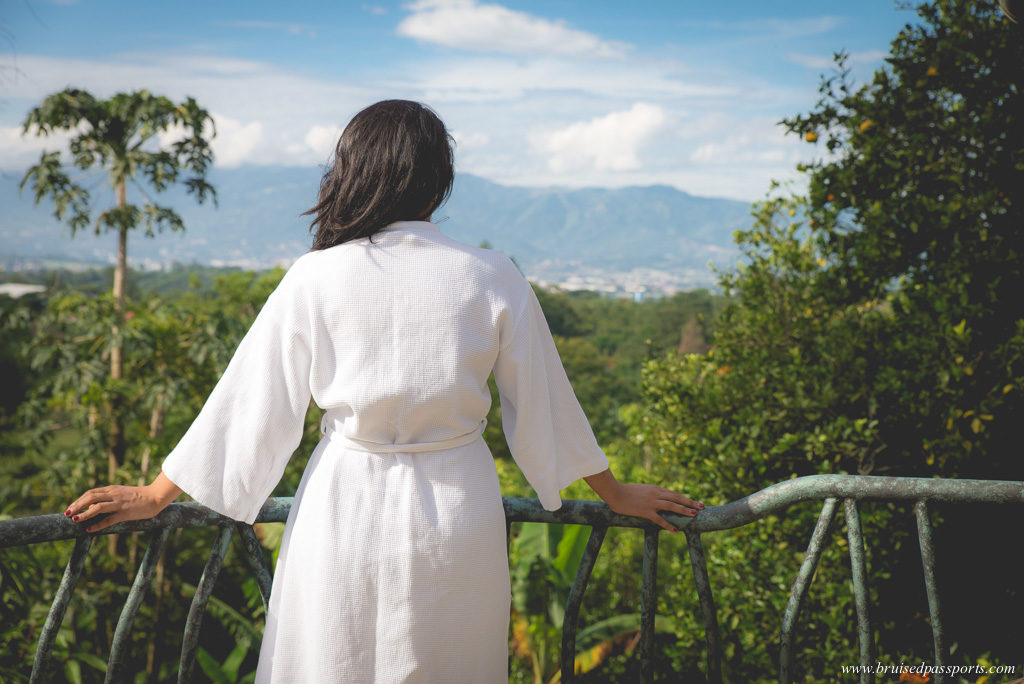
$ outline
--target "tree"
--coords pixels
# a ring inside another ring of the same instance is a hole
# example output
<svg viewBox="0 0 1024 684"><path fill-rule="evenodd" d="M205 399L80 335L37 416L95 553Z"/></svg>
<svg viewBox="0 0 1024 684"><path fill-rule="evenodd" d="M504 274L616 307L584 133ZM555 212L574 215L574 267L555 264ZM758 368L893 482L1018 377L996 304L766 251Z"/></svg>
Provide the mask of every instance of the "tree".
<svg viewBox="0 0 1024 684"><path fill-rule="evenodd" d="M85 172L105 173L116 196L115 206L100 210L93 221L94 206L89 191L66 173L58 150L43 152L39 163L28 170L21 183L22 190L31 181L36 203L48 197L53 200L55 218L67 222L72 236L91 225L97 234L108 229L117 232L118 246L112 289L115 318L109 356L109 375L112 387L107 446L109 478L114 481L117 469L124 461L126 445L119 384L124 378L124 352L120 332L125 320L125 293L127 273L127 237L130 230L143 227L148 238L165 229L184 230L183 220L173 209L152 202L145 188L159 193L179 181L182 175L185 187L202 204L208 197L216 201L215 190L205 179L212 160L210 141L215 133L211 116L190 97L180 104L145 91L117 94L103 101L83 90L69 89L49 96L26 116L23 132L44 136L61 131L71 136L69 147L72 165ZM164 147L157 144L159 135L181 132L180 140ZM128 202L128 183L137 188L141 203Z"/></svg>
<svg viewBox="0 0 1024 684"><path fill-rule="evenodd" d="M983 468L989 478L1020 476L1019 460L1009 455L1020 434L1011 426L1021 404L1003 392L1020 363L1019 343L1024 316L1024 200L1024 40L994 5L939 0L918 8L922 23L906 27L895 40L885 68L876 72L871 83L854 90L841 54L836 75L823 80L820 100L814 112L784 121L790 132L817 132L831 154L804 168L809 178L809 215L827 265L816 278L815 288L834 307L888 300L899 324L883 364L895 370L889 398L908 412L894 429L928 436L920 446L935 456L940 473L967 476L965 459L955 456L996 438ZM893 445L905 441L889 430L881 439Z"/></svg>
<svg viewBox="0 0 1024 684"><path fill-rule="evenodd" d="M735 234L748 263L719 281L734 300L718 321L712 350L705 354L674 355L645 364L644 411L633 415L632 433L655 473L695 498L723 503L792 476L829 473L1023 480L1024 464L1017 453L1024 434L1024 167L1024 40L993 5L936 0L917 8L918 19L898 33L885 64L864 86L853 85L842 54L837 55L837 73L824 78L813 112L784 121L787 129L828 152L802 169L808 181L807 197L772 194L756 208L753 228ZM756 679L774 670L773 641L797 565L817 513L809 507L793 507L782 515L707 542L711 582L716 588L729 679ZM1000 508L1001 530L982 524L985 511L937 507L934 519L946 637L959 648L949 661L966 664L988 659L1006 663L1019 655L1020 629L977 628L978 605L997 606L1007 617L1020 613L1019 550L1001 543L1002 533L1023 523L1018 512ZM904 505L869 505L863 518L870 557L872 618L886 656L932 659L914 518ZM833 667L854 657L853 611L845 553L832 548L825 552L801 620L803 633L826 633L825 639L800 645L795 659L810 678L827 678ZM670 586L667 596L680 619L696 609L694 596ZM959 551L968 539L973 549L1004 548L996 564ZM968 598L958 589L969 582L978 589Z"/></svg>

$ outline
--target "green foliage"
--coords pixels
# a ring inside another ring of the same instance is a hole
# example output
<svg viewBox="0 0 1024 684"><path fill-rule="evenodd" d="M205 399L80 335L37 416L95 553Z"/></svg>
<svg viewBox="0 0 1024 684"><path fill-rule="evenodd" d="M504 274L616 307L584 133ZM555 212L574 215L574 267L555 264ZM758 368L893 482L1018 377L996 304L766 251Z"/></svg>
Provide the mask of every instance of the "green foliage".
<svg viewBox="0 0 1024 684"><path fill-rule="evenodd" d="M115 392L125 401L129 453L118 474L118 482L132 484L151 480L159 462L189 426L260 307L284 273L280 269L267 274L231 273L218 278L211 291L191 290L168 297L153 296L131 303L119 335L127 340L125 364L130 373L120 382L111 381L103 363L111 343L112 297L56 291L35 315L6 315L3 327L25 343L17 346L17 359L32 380L26 396L2 441L0 492L6 518L58 511L87 488L106 483L102 459L107 426L101 411ZM0 562L0 673L26 673L49 605L70 552L68 544L47 544L6 550ZM116 619L141 553L132 537L121 535L120 544L128 550L115 557L94 549L63 624L68 636L58 643L57 660L71 668L64 676L96 681L90 659L106 660ZM209 529L172 534L164 558L167 569L146 602L132 635L132 671L146 673L148 650L154 649L153 677L159 681L173 680L180 651L180 634L193 582L199 577L212 539ZM233 559L231 547L211 604L201 644L227 673L239 655L228 658L236 644L255 639L262 629L262 603L244 560ZM275 495L292 495L318 434L319 411L311 411L302 443ZM255 640L239 672L253 671L259 643Z"/></svg>
<svg viewBox="0 0 1024 684"><path fill-rule="evenodd" d="M174 211L151 202L139 180L153 191L160 192L177 182L183 174L188 174L182 181L199 202L216 197L214 188L204 179L213 157L209 142L214 133L212 117L190 97L178 105L165 97L155 96L145 90L117 94L106 100L98 99L84 90L70 88L49 96L27 116L23 126L24 132L42 136L63 132L71 135L69 149L73 166L85 171L98 167L108 174L111 189L127 182L136 183L145 201L141 206L129 204L100 212L94 222L90 193L66 174L59 151L43 152L39 163L28 170L21 183L22 189L30 183L37 203L50 196L54 203L54 217L69 224L72 234L91 225L98 234L101 228L129 230L143 224L148 237L163 229L183 230L183 222ZM152 140L175 129L181 129L182 137L167 147L153 150Z"/></svg>
<svg viewBox="0 0 1024 684"><path fill-rule="evenodd" d="M756 207L754 226L735 235L748 263L720 279L732 301L718 321L713 348L704 354L670 354L644 363L644 409L629 413L631 439L653 476L700 500L721 504L791 477L820 473L1024 480L1018 449L1022 436L1024 372L1024 237L1019 188L1024 187L1024 131L1021 127L1024 44L991 6L940 1L919 7L920 24L907 26L892 44L892 54L870 84L854 89L839 54L837 76L824 78L816 111L785 122L793 133L813 132L830 154L803 168L809 179L808 198L773 195ZM723 631L726 677L731 680L759 679L775 670L777 635L787 594L818 514L813 507L798 507L737 531L709 536L704 542ZM978 522L996 514L1007 525L1021 524L1019 511L954 511L938 506L936 539L947 639L957 646L953 661L972 664L985 654L1004 664L1019 656L1020 630L979 626L979 606L1000 606L1007 618L1020 612L1019 577L956 551L967 537L975 549L1001 548L1003 531ZM908 506L866 504L862 516L868 551L870 602L882 661L932 659L914 517ZM855 620L842 524L837 524L801 617L800 635L794 653L801 677L831 679L838 663L856 661ZM692 590L666 587L667 610L681 621L697 614ZM679 671L692 671L699 663L700 645L685 635L678 644ZM688 573L686 560L673 559L671 575ZM969 600L958 587L976 587Z"/></svg>
<svg viewBox="0 0 1024 684"><path fill-rule="evenodd" d="M582 526L552 525L525 522L513 541L510 551L510 560L512 564L512 592L514 631L513 651L520 657L529 660L535 682L547 681L557 672L561 629L565 611L565 602L587 541L587 529Z"/></svg>

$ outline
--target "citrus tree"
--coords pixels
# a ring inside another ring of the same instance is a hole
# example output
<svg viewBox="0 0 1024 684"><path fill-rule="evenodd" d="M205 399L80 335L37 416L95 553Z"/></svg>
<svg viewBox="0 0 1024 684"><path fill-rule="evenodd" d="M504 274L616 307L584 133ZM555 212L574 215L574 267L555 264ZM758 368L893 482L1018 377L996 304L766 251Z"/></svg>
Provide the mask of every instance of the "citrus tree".
<svg viewBox="0 0 1024 684"><path fill-rule="evenodd" d="M862 86L852 82L841 53L834 73L822 79L819 101L811 112L783 121L787 129L820 150L819 159L802 167L809 191L793 196L773 190L755 209L753 227L735 234L746 263L719 280L734 300L719 320L713 348L705 354L675 354L645 364L643 409L632 414L632 437L653 471L696 499L724 503L790 477L821 473L1024 480L1019 445L1024 434L1024 176L1024 39L994 5L936 0L918 7L917 18L897 34L884 65ZM776 670L778 632L787 595L818 511L812 507L798 507L727 535L709 535L707 555L722 624L726 667L731 679L758 679ZM1008 617L1020 611L1019 550L1006 548L1003 532L1022 523L1019 513L938 506L935 514L939 585L952 662L1016 664L1022 630L979 626L979 606L998 607ZM870 571L871 608L881 656L931 661L932 646L914 518L905 505L865 504L863 519ZM809 678L833 678L836 664L856 660L855 616L840 522L834 544L824 555L801 618L801 631L795 660ZM692 589L669 586L667 607L682 621L697 612ZM684 635L679 659L693 662L701 643ZM673 573L688 574L685 560L673 560ZM992 549L1001 549L998 563L984 560ZM1006 527L984 525L995 514Z"/></svg>

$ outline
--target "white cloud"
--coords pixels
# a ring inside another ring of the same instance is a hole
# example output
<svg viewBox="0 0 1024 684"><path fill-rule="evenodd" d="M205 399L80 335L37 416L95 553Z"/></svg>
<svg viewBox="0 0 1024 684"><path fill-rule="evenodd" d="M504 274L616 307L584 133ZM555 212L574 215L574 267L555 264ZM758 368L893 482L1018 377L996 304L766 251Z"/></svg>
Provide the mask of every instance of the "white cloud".
<svg viewBox="0 0 1024 684"><path fill-rule="evenodd" d="M640 148L653 140L668 122L665 111L659 106L640 102L628 110L615 112L583 122L576 122L562 129L547 133L534 134L533 144L535 149L548 156L548 166L552 171L563 172L591 168L601 171L623 171L637 169L641 164L638 154Z"/></svg>
<svg viewBox="0 0 1024 684"><path fill-rule="evenodd" d="M655 98L733 98L737 97L758 98L762 92L778 98L778 90L770 91L755 82L741 90L731 84L707 83L678 62L652 62L635 59L596 63L579 60L546 57L526 60L498 57L479 57L411 65L406 76L408 80L400 85L419 88L430 101L469 102L491 100L521 100L538 93L578 93L619 100L639 100Z"/></svg>
<svg viewBox="0 0 1024 684"><path fill-rule="evenodd" d="M263 124L258 121L253 121L245 123L217 114L212 114L217 134L212 143L216 166L229 167L234 167L250 161L263 139Z"/></svg>
<svg viewBox="0 0 1024 684"><path fill-rule="evenodd" d="M211 128L217 132L210 145L214 155L214 165L221 167L235 167L251 161L263 138L263 124L257 121L245 123L219 114L212 111L213 127L207 125L203 134L208 137L212 132ZM164 147L185 137L185 129L179 125L157 134L159 146Z"/></svg>
<svg viewBox="0 0 1024 684"><path fill-rule="evenodd" d="M380 89L361 88L324 79L311 78L256 61L200 55L134 54L102 59L60 58L20 54L18 58L20 71L29 76L14 79L5 90L7 112L27 111L49 94L60 90L72 83L101 97L145 87L178 101L190 95L215 116L218 132L213 144L216 166L235 166L241 163L311 165L323 162L323 155L305 142L310 127L332 120L342 124L361 108L379 98ZM36 149L37 143L17 140L8 132L3 134L0 168L23 168L27 148Z"/></svg>
<svg viewBox="0 0 1024 684"><path fill-rule="evenodd" d="M0 168L21 171L38 162L43 151L53 151L66 149L71 136L63 133L55 133L45 137L40 137L32 134L22 135L22 126L0 126Z"/></svg>
<svg viewBox="0 0 1024 684"><path fill-rule="evenodd" d="M480 4L474 0L420 0L408 6L413 13L401 21L396 29L399 35L463 50L525 55L543 55L605 57L620 57L632 47L624 43L604 40L594 34L569 27L564 21L547 19L494 4Z"/></svg>
<svg viewBox="0 0 1024 684"><path fill-rule="evenodd" d="M331 156L339 139L341 134L341 130L338 126L324 125L312 125L304 137L305 144L317 154L326 160Z"/></svg>
<svg viewBox="0 0 1024 684"><path fill-rule="evenodd" d="M456 168L507 184L620 187L624 185L669 184L692 193L750 200L762 196L770 179L791 177L797 154L810 155L814 147L783 135L771 124L793 110L792 103L806 99L806 93L763 80L760 74L713 76L679 62L634 56L613 60L542 57L534 58L473 55L422 61L401 67L391 81L375 77L363 83L312 77L256 61L192 54L137 54L91 59L19 55L20 76L5 89L6 109L0 113L0 129L0 167L20 171L38 160L40 148L60 149L67 143L22 137L15 124L44 97L72 83L99 96L146 87L178 101L189 94L216 116L219 135L214 144L217 166L242 164L315 166L326 162L343 126L356 113L374 101L395 96L423 101L434 107L456 137Z"/></svg>
<svg viewBox="0 0 1024 684"><path fill-rule="evenodd" d="M459 152L464 152L468 150L478 149L484 146L491 141L491 137L487 134L479 131L475 131L470 133L465 133L461 131L452 131L451 134L455 141L456 149Z"/></svg>

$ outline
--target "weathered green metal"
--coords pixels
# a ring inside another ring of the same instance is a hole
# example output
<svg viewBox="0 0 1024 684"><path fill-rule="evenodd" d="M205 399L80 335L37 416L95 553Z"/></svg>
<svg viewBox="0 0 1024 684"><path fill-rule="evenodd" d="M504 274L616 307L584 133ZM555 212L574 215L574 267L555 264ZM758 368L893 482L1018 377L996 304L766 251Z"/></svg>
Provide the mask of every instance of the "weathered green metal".
<svg viewBox="0 0 1024 684"><path fill-rule="evenodd" d="M30 677L30 684L43 681L47 674L52 647L76 585L83 571L86 555L93 541L92 535L77 538L70 558L41 632Z"/></svg>
<svg viewBox="0 0 1024 684"><path fill-rule="evenodd" d="M1023 504L1024 482L833 475L817 475L784 481L726 505L706 507L695 518L663 511L663 517L686 534L688 552L705 625L708 682L722 681L719 627L700 534L740 527L805 501L825 502L793 587L782 623L779 680L788 684L792 678L791 647L801 602L807 593L825 543L838 499L844 502L858 626L861 664L874 664L874 644L868 613L867 572L857 503L864 500L908 501L914 504L935 649L935 664L942 664L946 652L936 580L936 562L927 506L928 502ZM170 529L215 526L222 528L198 586L192 609L195 634L209 592L228 546L231 529L237 529L266 604L273 580L252 526L222 516L195 503L172 504L154 518L115 524L97 534L154 531L116 628L106 679L113 682L122 673L131 626ZM572 678L579 606L607 527L645 529L641 643L651 643L654 623L658 527L648 520L619 515L599 501L565 501L559 511L546 511L536 499L505 498L507 541L512 522L584 524L594 528L570 594L564 629L561 663L565 682ZM0 548L68 539L77 540L39 639L30 681L42 682L48 670L54 641L94 535L59 513L0 521ZM255 522L286 522L293 498L268 499ZM650 672L650 647L641 646L641 672ZM181 681L188 681L184 643Z"/></svg>
<svg viewBox="0 0 1024 684"><path fill-rule="evenodd" d="M811 582L829 532L837 504L837 499L829 497L825 500L798 574L793 584L783 619L780 635L780 650L779 681L788 683L792 681L791 642L802 601Z"/></svg>
<svg viewBox="0 0 1024 684"><path fill-rule="evenodd" d="M265 612L267 613L272 585L272 574L264 556L263 550L252 526L238 520L235 525L245 552L245 556L256 578L263 602Z"/></svg>
<svg viewBox="0 0 1024 684"><path fill-rule="evenodd" d="M567 599L563 622L560 661L562 676L561 681L567 684L575 680L575 663L576 637L579 613L584 592L596 562L607 531L607 527L595 526L591 531Z"/></svg>
<svg viewBox="0 0 1024 684"><path fill-rule="evenodd" d="M858 626L858 639L862 671L860 677L862 684L874 683L874 677L866 668L875 664L874 645L870 624L865 553L857 503L853 498L846 498L844 502L844 508L850 559Z"/></svg>
<svg viewBox="0 0 1024 684"><path fill-rule="evenodd" d="M186 621L179 667L179 683L191 682L193 674L201 625L206 607L232 536L232 527L225 526L220 528L195 591Z"/></svg>
<svg viewBox="0 0 1024 684"><path fill-rule="evenodd" d="M706 664L708 684L720 684L722 680L721 663L721 643L718 618L708 575L705 557L700 535L693 531L685 530L689 558L704 622L707 653ZM699 515L714 508L704 508Z"/></svg>
<svg viewBox="0 0 1024 684"><path fill-rule="evenodd" d="M739 500L720 506L706 507L695 518L664 511L663 517L682 531L688 530L702 533L736 528L783 510L796 503L830 498L862 500L869 499L897 501L937 501L949 503L991 503L1014 504L1024 503L1024 482L838 475L813 475L777 483ZM512 522L543 522L593 525L599 524L611 527L646 528L654 525L649 520L615 514L603 502L566 500L558 511L546 511L536 499L504 498L506 517ZM58 513L0 521L0 548L75 538L84 534L84 530ZM154 518L118 523L104 529L102 533L120 533L169 527L201 527L226 524L224 517L195 503L172 504ZM291 496L267 500L255 522L285 522L292 503Z"/></svg>
<svg viewBox="0 0 1024 684"><path fill-rule="evenodd" d="M653 641L655 630L655 625L657 601L657 579L658 535L661 528L655 527L645 529L642 565L641 612L641 626L639 648L642 680L646 682L652 680L651 662L653 653Z"/></svg>
<svg viewBox="0 0 1024 684"><path fill-rule="evenodd" d="M932 531L927 504L924 500L916 501L914 509L917 518L918 536L920 549L932 631L934 651L933 662L937 667L936 684L945 684L949 679L940 666L945 664L946 649L941 619L939 596L935 576L935 556Z"/></svg>
<svg viewBox="0 0 1024 684"><path fill-rule="evenodd" d="M130 637L131 629L147 588L151 580L171 528L166 527L158 529L153 532L116 626L105 678L105 683L119 682L126 678L123 671L127 657L127 650L131 643Z"/></svg>

